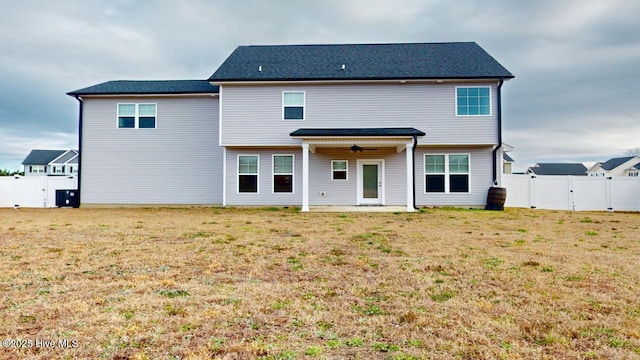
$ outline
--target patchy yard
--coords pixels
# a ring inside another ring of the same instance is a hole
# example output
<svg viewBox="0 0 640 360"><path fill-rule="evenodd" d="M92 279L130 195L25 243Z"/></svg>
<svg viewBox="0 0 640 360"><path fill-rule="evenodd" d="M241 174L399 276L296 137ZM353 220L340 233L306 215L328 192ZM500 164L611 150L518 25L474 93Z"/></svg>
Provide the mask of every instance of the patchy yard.
<svg viewBox="0 0 640 360"><path fill-rule="evenodd" d="M299 213L289 209L0 209L0 339L5 339L0 358L204 359L388 358L392 359L487 358L600 358L627 359L640 357L640 214L570 212L512 209L502 212L471 210L435 209L413 214Z"/></svg>

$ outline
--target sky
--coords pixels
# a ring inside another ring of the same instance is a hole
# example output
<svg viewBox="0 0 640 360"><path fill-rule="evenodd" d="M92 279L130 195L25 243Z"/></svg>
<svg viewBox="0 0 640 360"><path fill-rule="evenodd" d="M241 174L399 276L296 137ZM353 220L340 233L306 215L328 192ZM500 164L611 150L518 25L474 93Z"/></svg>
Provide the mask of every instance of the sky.
<svg viewBox="0 0 640 360"><path fill-rule="evenodd" d="M475 41L516 76L503 86L503 141L513 147L514 170L522 171L538 162L581 162L589 164L624 155L630 149L640 147L640 0L548 0L526 1L496 0L336 0L313 1L291 0L145 0L58 0L0 0L0 169L21 170L21 163L32 149L69 149L78 147L78 102L65 93L110 80L207 79L238 45L362 43Z"/></svg>

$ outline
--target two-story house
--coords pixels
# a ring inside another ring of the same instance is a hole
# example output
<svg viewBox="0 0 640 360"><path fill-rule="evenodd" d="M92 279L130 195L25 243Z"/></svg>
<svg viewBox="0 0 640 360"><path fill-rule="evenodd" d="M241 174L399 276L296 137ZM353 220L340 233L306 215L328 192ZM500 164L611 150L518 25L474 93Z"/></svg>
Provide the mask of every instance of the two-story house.
<svg viewBox="0 0 640 360"><path fill-rule="evenodd" d="M484 206L489 187L499 184L503 157L501 129L501 94L503 82L514 76L474 42L452 43L259 46L239 46L208 80L162 81L112 81L69 93L80 101L81 186L80 190L82 205L127 204L296 205L306 211L317 205L400 205L411 211L417 206ZM118 172L105 174L92 164L117 168Z"/></svg>
<svg viewBox="0 0 640 360"><path fill-rule="evenodd" d="M596 163L588 169L588 176L627 176L638 177L640 166L640 157L636 156L628 156L624 157L612 158L604 162L598 162Z"/></svg>
<svg viewBox="0 0 640 360"><path fill-rule="evenodd" d="M70 150L32 150L24 160L22 163L25 176L52 176L77 175L78 171L78 151L72 149Z"/></svg>

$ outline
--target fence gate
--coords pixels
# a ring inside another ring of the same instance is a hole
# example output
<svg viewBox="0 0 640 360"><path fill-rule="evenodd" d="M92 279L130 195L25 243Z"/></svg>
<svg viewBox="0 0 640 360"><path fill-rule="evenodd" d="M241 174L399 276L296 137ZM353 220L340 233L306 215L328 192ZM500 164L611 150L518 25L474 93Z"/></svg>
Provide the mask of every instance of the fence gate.
<svg viewBox="0 0 640 360"><path fill-rule="evenodd" d="M504 175L502 176L503 186L507 188L506 207L520 207L561 210L640 211L640 178L628 177L598 177L576 176L547 176L525 175Z"/></svg>

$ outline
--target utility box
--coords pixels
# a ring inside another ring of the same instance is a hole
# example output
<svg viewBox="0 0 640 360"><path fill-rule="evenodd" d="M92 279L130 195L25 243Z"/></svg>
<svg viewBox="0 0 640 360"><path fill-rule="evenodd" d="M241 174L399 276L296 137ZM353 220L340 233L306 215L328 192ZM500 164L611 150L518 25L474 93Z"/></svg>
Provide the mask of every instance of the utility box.
<svg viewBox="0 0 640 360"><path fill-rule="evenodd" d="M74 207L74 208L78 207L78 190L71 189L69 190L56 190L56 206L59 207Z"/></svg>

